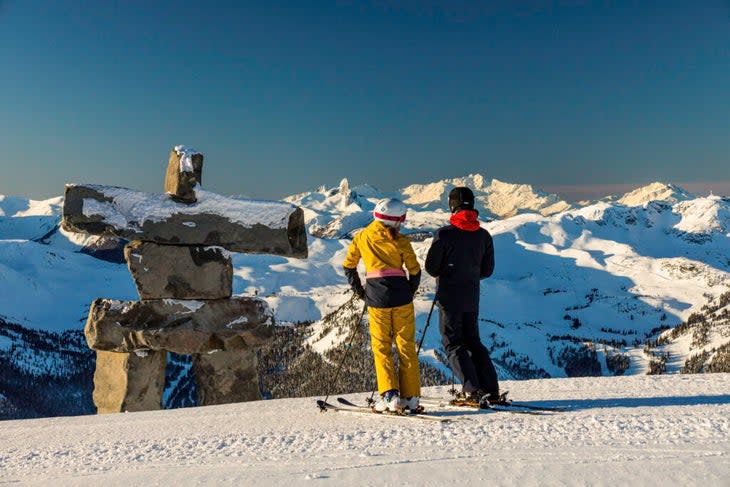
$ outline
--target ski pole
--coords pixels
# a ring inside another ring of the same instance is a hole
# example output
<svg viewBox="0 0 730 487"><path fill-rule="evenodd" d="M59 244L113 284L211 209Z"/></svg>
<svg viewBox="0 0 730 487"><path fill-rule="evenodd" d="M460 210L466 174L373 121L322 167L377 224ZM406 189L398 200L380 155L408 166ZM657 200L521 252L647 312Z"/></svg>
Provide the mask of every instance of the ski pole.
<svg viewBox="0 0 730 487"><path fill-rule="evenodd" d="M453 369L453 365L451 368L451 387L448 391L452 396L456 396L457 392L455 386L455 375Z"/></svg>
<svg viewBox="0 0 730 487"><path fill-rule="evenodd" d="M367 309L367 304L365 303L357 321L354 323L345 353L339 365L334 378L332 384L336 384L341 370L343 365L349 354L352 344L354 338L362 320ZM319 407L322 412L326 412L326 405L330 394L329 390L323 402Z"/></svg>
<svg viewBox="0 0 730 487"><path fill-rule="evenodd" d="M416 357L418 357L424 341L426 334L426 332L429 326L432 314L434 309L435 303L437 301L437 297L435 294L426 322L422 335L417 348Z"/></svg>

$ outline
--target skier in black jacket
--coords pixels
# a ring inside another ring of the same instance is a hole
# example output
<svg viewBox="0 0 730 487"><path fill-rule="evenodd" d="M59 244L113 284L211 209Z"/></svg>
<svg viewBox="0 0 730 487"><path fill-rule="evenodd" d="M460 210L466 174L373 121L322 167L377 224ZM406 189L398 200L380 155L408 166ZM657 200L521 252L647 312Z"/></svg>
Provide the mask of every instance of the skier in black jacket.
<svg viewBox="0 0 730 487"><path fill-rule="evenodd" d="M440 228L436 233L426 258L425 269L431 275L437 278L437 299L439 303L440 329L443 344L450 364L456 376L461 380L463 389L461 398L470 402L499 401L499 386L496 372L488 351L479 338L478 317L480 290L480 280L492 275L494 268L494 251L492 236L479 225L478 213L474 208L474 194L468 187L456 187L449 193L449 207L452 213L450 225Z"/></svg>

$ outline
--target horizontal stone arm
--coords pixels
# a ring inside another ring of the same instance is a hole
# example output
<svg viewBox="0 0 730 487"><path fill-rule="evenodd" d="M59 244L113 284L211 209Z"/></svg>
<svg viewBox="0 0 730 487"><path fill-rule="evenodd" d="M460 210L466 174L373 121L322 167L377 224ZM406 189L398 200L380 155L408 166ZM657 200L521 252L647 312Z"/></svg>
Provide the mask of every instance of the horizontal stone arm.
<svg viewBox="0 0 730 487"><path fill-rule="evenodd" d="M133 240L149 241L164 244L189 245L218 245L233 252L252 253L262 253L303 258L307 256L307 238L302 209L288 203L233 199L202 190L196 190L198 200L191 204L180 203L164 194L153 194L113 186L68 184L65 189L62 226L68 231L100 235L108 235Z"/></svg>
<svg viewBox="0 0 730 487"><path fill-rule="evenodd" d="M249 297L234 297L230 299L199 301L168 300L124 301L99 298L92 303L85 329L85 334L89 347L98 351L121 352L131 352L143 350L165 350L181 354L209 353L215 351L234 351L261 347L273 337L274 330L272 313L267 303L261 299Z"/></svg>

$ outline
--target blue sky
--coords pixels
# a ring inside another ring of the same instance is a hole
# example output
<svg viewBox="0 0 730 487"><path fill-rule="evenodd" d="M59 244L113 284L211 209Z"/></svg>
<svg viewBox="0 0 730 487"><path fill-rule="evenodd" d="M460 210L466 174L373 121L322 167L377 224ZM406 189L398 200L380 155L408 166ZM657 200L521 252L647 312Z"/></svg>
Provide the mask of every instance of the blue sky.
<svg viewBox="0 0 730 487"><path fill-rule="evenodd" d="M191 145L205 154L204 188L224 194L242 194L257 198L276 198L349 179L352 184L369 183L383 190L475 173L565 194L637 186L657 180L730 192L730 1L467 1L149 2L0 0L0 146L2 150L1 194L40 198L62 195L65 182L110 184L161 192L168 152L175 144Z"/></svg>

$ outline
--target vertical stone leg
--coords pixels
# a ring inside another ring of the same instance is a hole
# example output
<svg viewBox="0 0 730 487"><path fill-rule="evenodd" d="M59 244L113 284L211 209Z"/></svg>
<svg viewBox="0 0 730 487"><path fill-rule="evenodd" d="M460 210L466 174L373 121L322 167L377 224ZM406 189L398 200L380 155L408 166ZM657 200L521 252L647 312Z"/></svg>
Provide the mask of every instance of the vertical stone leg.
<svg viewBox="0 0 730 487"><path fill-rule="evenodd" d="M166 351L148 351L145 356L139 356L135 353L125 353L96 351L96 368L94 376L94 383L93 400L99 414L121 412L145 411L162 409L162 400L165 383Z"/></svg>
<svg viewBox="0 0 730 487"><path fill-rule="evenodd" d="M210 354L194 354L192 361L198 392L198 402L199 406L258 400L262 399L259 386L258 375L256 367L257 363L256 351L252 348L246 350L229 352L221 351Z"/></svg>

